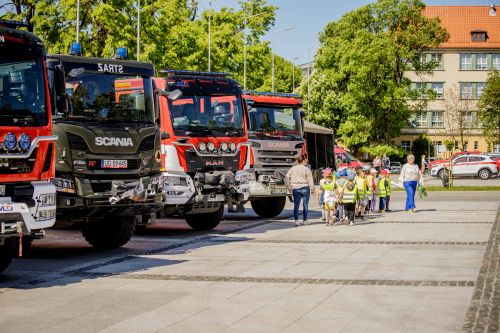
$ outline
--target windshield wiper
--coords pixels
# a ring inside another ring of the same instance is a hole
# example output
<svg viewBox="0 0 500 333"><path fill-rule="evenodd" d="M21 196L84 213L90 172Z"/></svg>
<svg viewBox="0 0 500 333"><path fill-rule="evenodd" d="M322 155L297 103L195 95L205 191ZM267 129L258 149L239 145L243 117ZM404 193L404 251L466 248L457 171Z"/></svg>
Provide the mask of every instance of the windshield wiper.
<svg viewBox="0 0 500 333"><path fill-rule="evenodd" d="M221 131L226 131L226 132L228 136L241 136L241 129L238 128L234 126L229 126L231 127L221 128L216 128L216 130Z"/></svg>

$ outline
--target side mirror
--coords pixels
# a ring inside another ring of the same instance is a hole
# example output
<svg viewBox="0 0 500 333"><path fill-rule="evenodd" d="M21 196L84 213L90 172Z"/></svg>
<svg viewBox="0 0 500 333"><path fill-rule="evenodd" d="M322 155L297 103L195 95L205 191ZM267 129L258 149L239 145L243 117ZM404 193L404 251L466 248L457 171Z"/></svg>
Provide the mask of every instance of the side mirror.
<svg viewBox="0 0 500 333"><path fill-rule="evenodd" d="M54 74L55 82L55 86L56 94L57 96L61 96L66 95L66 89L64 71L62 67L62 65L56 65L54 71L55 69L55 76Z"/></svg>
<svg viewBox="0 0 500 333"><path fill-rule="evenodd" d="M305 112L301 110L300 112L300 116L303 120L306 116Z"/></svg>
<svg viewBox="0 0 500 333"><path fill-rule="evenodd" d="M170 136L168 132L161 131L163 132L160 133L160 137L162 141L163 140L170 139Z"/></svg>
<svg viewBox="0 0 500 333"><path fill-rule="evenodd" d="M163 90L159 89L161 90L157 90L158 95L161 96L165 96L169 99L174 101L178 99L183 96L183 94L181 90L177 89L171 92L170 92Z"/></svg>

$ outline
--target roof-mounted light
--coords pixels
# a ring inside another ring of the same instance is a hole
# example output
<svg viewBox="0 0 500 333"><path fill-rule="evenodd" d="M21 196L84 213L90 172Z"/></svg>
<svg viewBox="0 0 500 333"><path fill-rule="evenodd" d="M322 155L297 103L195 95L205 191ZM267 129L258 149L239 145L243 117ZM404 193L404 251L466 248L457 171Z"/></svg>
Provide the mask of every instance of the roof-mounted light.
<svg viewBox="0 0 500 333"><path fill-rule="evenodd" d="M127 59L128 54L127 49L126 47L118 47L116 50L115 55L115 59L120 59L124 60Z"/></svg>
<svg viewBox="0 0 500 333"><path fill-rule="evenodd" d="M164 69L160 71L160 73L165 74L170 77L173 76L181 75L186 76L200 76L218 77L225 78L233 75L231 73L223 72L208 72L204 71L188 70L165 69Z"/></svg>
<svg viewBox="0 0 500 333"><path fill-rule="evenodd" d="M77 42L75 42L71 44L69 50L69 54L72 55L77 56L81 56L82 54L82 50L81 43Z"/></svg>
<svg viewBox="0 0 500 333"><path fill-rule="evenodd" d="M285 93L272 92L268 92L248 91L244 91L243 94L246 95L255 95L264 96L281 97L298 98L302 98L302 96L297 94Z"/></svg>
<svg viewBox="0 0 500 333"><path fill-rule="evenodd" d="M33 25L30 23L23 22L10 20L0 20L0 26L15 29L19 29L17 28L23 27L28 29L28 31L32 32L33 30Z"/></svg>

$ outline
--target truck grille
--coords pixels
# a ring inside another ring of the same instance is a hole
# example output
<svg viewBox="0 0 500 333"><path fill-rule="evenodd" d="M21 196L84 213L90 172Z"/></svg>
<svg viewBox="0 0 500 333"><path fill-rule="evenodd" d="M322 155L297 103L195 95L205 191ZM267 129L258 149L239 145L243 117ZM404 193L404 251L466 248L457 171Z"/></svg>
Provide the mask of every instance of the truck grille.
<svg viewBox="0 0 500 333"><path fill-rule="evenodd" d="M152 135L145 137L141 142L138 149L138 152L149 151L150 151L154 150L155 142L155 135Z"/></svg>
<svg viewBox="0 0 500 333"><path fill-rule="evenodd" d="M70 148L73 150L89 151L90 150L84 138L78 135L76 135L71 133L67 133L67 136L69 143Z"/></svg>
<svg viewBox="0 0 500 333"><path fill-rule="evenodd" d="M260 150L258 151L259 155L267 156L265 155L276 156L289 156L294 157L296 153L295 151L280 151L264 150Z"/></svg>
<svg viewBox="0 0 500 333"><path fill-rule="evenodd" d="M32 153L28 158L24 159L0 159L0 174L24 174L31 173L33 169L38 151L38 148L35 148Z"/></svg>

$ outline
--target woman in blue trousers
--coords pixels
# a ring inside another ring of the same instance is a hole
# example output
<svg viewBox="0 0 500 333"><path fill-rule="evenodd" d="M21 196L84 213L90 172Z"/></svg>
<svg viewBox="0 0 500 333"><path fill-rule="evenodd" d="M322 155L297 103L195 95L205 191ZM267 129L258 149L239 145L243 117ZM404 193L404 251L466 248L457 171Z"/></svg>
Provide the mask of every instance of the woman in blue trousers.
<svg viewBox="0 0 500 333"><path fill-rule="evenodd" d="M401 173L399 179L400 183L402 182L406 191L406 204L405 211L417 212L415 201L415 196L417 185L423 181L423 177L418 165L415 164L415 159L414 155L410 154L407 157L407 162L402 168Z"/></svg>
<svg viewBox="0 0 500 333"><path fill-rule="evenodd" d="M301 200L303 203L303 224L306 224L308 219L308 206L311 193L315 193L314 186L314 180L311 171L307 165L308 161L307 156L304 155L298 158L298 164L292 167L287 174L286 179L290 191L292 191L294 203L294 212L295 226L299 226L299 211Z"/></svg>

